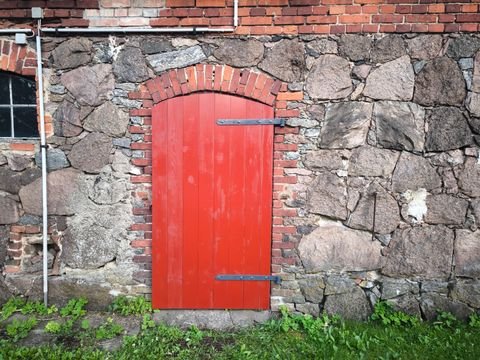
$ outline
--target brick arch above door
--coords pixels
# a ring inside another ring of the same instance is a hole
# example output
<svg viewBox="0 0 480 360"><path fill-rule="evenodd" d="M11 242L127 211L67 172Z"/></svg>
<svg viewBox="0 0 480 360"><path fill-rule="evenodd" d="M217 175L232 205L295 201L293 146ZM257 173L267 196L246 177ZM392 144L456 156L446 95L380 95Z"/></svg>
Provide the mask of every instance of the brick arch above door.
<svg viewBox="0 0 480 360"><path fill-rule="evenodd" d="M248 69L233 68L227 65L198 64L190 67L170 70L160 74L155 78L147 81L143 90L130 93L130 99L136 99L151 100L153 105L167 99L196 92L209 91L235 95L258 101L265 104L273 106L277 117L294 117L299 115L297 111L287 109L287 101L303 100L303 91L290 92L286 83L272 77L266 74L252 71Z"/></svg>

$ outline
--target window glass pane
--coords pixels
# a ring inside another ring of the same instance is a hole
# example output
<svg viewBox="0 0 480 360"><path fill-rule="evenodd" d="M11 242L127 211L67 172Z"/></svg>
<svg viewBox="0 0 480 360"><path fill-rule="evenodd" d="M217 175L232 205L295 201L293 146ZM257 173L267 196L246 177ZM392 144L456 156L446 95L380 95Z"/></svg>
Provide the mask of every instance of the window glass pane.
<svg viewBox="0 0 480 360"><path fill-rule="evenodd" d="M11 125L10 108L0 108L0 137L11 137Z"/></svg>
<svg viewBox="0 0 480 360"><path fill-rule="evenodd" d="M34 107L30 108L14 108L14 123L15 137L39 137L37 122L36 109L37 108Z"/></svg>
<svg viewBox="0 0 480 360"><path fill-rule="evenodd" d="M0 73L0 104L10 104L9 83L9 78L8 74Z"/></svg>
<svg viewBox="0 0 480 360"><path fill-rule="evenodd" d="M12 76L12 82L13 104L36 104L36 97L35 82L32 80L19 77L15 76Z"/></svg>

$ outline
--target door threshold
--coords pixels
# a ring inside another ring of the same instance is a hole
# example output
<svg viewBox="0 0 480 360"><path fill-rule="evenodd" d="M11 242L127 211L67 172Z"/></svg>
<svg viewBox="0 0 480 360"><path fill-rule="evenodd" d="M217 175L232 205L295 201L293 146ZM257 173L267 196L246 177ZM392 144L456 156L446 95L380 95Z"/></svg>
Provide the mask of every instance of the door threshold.
<svg viewBox="0 0 480 360"><path fill-rule="evenodd" d="M184 310L158 310L152 315L155 322L183 328L187 328L191 326L195 326L202 329L223 330L248 327L267 322L271 317L273 313L269 310Z"/></svg>

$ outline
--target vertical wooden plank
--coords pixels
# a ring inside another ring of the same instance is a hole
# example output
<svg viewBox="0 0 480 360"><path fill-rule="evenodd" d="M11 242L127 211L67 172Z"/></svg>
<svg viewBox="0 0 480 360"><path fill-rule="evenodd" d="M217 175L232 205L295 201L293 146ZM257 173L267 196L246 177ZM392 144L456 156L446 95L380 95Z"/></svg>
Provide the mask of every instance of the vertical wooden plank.
<svg viewBox="0 0 480 360"><path fill-rule="evenodd" d="M248 174L246 174L245 163L246 156L245 151L245 138L246 126L226 126L225 129L228 133L228 140L232 145L230 149L228 158L229 164L228 205L229 213L228 230L229 254L229 274L245 274L244 261L246 255L245 250L245 203L248 196L249 199L252 195L245 192L246 183ZM229 307L235 309L242 309L244 306L244 281L227 281L229 297ZM231 118L245 118L247 113L247 101L239 97L231 97Z"/></svg>
<svg viewBox="0 0 480 360"><path fill-rule="evenodd" d="M198 169L199 137L199 96L185 96L183 99L183 108L177 109L178 112L183 112L183 175L182 179L183 191L183 250L182 254L183 268L183 302L182 306L186 308L193 308L203 305L198 303L199 281L198 275L199 267L198 261L199 241L199 202L198 195L199 173Z"/></svg>
<svg viewBox="0 0 480 360"><path fill-rule="evenodd" d="M230 127L215 125L215 141L214 164L215 183L214 202L214 242L213 246L214 258L214 274L226 274L229 270L229 238L231 231L229 224L231 219L229 211L230 207L228 196L230 179L229 172L229 153L234 146L228 140ZM222 281L214 281L214 306L217 308L229 308L229 303L228 282ZM214 119L229 118L231 114L230 108L231 97L217 94L213 96L214 102Z"/></svg>
<svg viewBox="0 0 480 360"><path fill-rule="evenodd" d="M167 246L168 272L167 274L168 290L167 308L179 308L183 307L183 294L182 290L183 282L183 260L182 256L183 248L183 147L183 113L184 99L181 97L169 99L168 106L168 137L166 146L168 147L167 172L167 206L168 210L167 223Z"/></svg>
<svg viewBox="0 0 480 360"><path fill-rule="evenodd" d="M152 307L157 308L165 307L166 303L168 290L166 278L167 276L167 258L166 254L167 238L166 234L167 226L167 193L164 191L157 191L157 189L165 189L167 176L167 153L168 147L164 145L167 143L168 120L167 107L166 103L162 103L153 108L152 119L152 132L153 136L152 141L152 222L154 225L152 231Z"/></svg>
<svg viewBox="0 0 480 360"><path fill-rule="evenodd" d="M212 94L203 93L197 95L199 99L199 128L198 132L199 144L198 153L199 185L199 207L198 211L199 215L198 254L199 290L196 296L198 300L199 308L214 308L213 295L214 281L214 223L215 219L214 204L215 171L214 162L214 155L216 150L215 141L215 122L213 104L214 104Z"/></svg>

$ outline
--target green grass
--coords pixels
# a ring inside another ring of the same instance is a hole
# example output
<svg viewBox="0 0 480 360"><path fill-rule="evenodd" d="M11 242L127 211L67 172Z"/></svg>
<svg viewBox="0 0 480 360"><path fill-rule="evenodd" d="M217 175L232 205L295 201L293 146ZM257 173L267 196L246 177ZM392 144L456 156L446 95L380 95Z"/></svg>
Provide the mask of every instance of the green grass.
<svg viewBox="0 0 480 360"><path fill-rule="evenodd" d="M269 321L267 324L233 332L224 332L201 330L193 327L185 330L152 323L149 309L144 308L141 334L134 336L124 336L122 348L112 353L104 352L96 348L98 338L110 338L120 335L121 329L109 320L99 328L103 332L100 337L97 329L90 329L88 324L82 324L83 331L71 329L70 338L79 337L80 348L58 342L54 345L30 348L18 346L16 338L5 337L0 340L0 359L171 359L366 359L480 359L480 317L474 314L468 322L457 321L451 314L441 313L436 322L427 323L409 315L395 311L387 303L378 303L372 317L368 322L354 322L344 321L339 318L324 315L318 318L307 316L293 316L282 310L281 319Z"/></svg>

